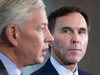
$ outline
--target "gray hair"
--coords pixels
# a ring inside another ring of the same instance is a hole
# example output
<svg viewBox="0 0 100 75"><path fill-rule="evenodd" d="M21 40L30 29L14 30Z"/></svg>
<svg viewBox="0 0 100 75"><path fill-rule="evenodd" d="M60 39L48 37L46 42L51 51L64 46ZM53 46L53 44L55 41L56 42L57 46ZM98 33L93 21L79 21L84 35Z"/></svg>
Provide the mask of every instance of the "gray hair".
<svg viewBox="0 0 100 75"><path fill-rule="evenodd" d="M15 25L21 30L22 30L24 26L23 26L26 22L26 20L27 22L29 18L26 18L27 16L28 11L32 10L36 10L42 8L46 7L45 6L42 0L0 0L0 43L4 42L3 41L2 38L2 34L5 34L3 32L6 28L7 26L11 24Z"/></svg>

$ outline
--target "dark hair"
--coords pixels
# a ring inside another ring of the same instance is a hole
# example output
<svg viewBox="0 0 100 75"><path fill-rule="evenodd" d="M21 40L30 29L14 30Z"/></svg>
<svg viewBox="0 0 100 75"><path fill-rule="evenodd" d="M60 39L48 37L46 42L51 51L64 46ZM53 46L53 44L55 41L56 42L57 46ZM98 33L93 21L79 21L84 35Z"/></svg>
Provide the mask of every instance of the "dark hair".
<svg viewBox="0 0 100 75"><path fill-rule="evenodd" d="M67 15L71 13L76 12L80 13L85 19L87 24L88 32L90 31L90 26L88 17L85 12L84 12L77 6L65 6L63 7L62 7L58 9L51 13L48 17L48 22L49 22L48 26L51 33L52 34L53 34L55 26L56 19L59 17Z"/></svg>
<svg viewBox="0 0 100 75"><path fill-rule="evenodd" d="M55 27L55 23L57 18L63 16L67 15L74 12L78 12L79 13L84 17L87 24L88 32L90 31L90 27L89 20L87 14L83 11L77 6L66 6L62 7L58 9L51 13L48 17L48 22L49 22L48 26L51 33L52 34L53 34ZM51 48L49 45L49 53L51 49Z"/></svg>

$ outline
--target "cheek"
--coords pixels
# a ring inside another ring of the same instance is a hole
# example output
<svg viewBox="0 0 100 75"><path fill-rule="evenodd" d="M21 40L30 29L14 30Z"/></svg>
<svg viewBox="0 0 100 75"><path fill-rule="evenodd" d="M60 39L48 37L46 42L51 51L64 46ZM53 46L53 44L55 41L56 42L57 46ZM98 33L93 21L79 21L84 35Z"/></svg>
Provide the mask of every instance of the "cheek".
<svg viewBox="0 0 100 75"><path fill-rule="evenodd" d="M43 42L42 39L36 38L32 38L35 40L31 41L32 42L34 47L38 47L37 46L39 47L40 45L40 48Z"/></svg>
<svg viewBox="0 0 100 75"><path fill-rule="evenodd" d="M65 51L62 50L64 50L66 46L64 45L66 45L64 39L60 38L54 38L54 40L52 44L53 45L53 49L59 54L61 54Z"/></svg>
<svg viewBox="0 0 100 75"><path fill-rule="evenodd" d="M83 54L85 55L87 48L88 43L88 39L84 40L86 41L82 41L84 42L83 45Z"/></svg>
<svg viewBox="0 0 100 75"><path fill-rule="evenodd" d="M38 35L34 35L36 34L32 35L25 36L27 37L25 39L24 37L24 42L26 45L26 47L25 48L29 51L35 53L39 52L42 48L43 41L41 37Z"/></svg>
<svg viewBox="0 0 100 75"><path fill-rule="evenodd" d="M53 47L55 47L59 49L60 47L61 49L61 45L63 41L60 37L54 37L54 41L52 43Z"/></svg>
<svg viewBox="0 0 100 75"><path fill-rule="evenodd" d="M28 36L28 38L30 41L28 42L32 42L29 44L33 43L32 44L34 48L38 46L39 47L40 45L40 48L43 42L43 35L38 34L40 33L35 32L33 33L32 34ZM34 34L34 35L33 36L33 34Z"/></svg>

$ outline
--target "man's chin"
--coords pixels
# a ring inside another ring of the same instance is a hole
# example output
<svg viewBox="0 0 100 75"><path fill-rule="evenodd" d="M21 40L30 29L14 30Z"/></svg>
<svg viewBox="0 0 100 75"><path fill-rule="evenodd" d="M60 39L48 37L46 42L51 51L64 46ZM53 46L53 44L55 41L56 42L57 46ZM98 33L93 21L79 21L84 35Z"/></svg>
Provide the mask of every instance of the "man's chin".
<svg viewBox="0 0 100 75"><path fill-rule="evenodd" d="M42 57L38 59L38 63L36 64L39 64L43 63L44 59L43 57Z"/></svg>
<svg viewBox="0 0 100 75"><path fill-rule="evenodd" d="M72 61L69 63L74 64L76 64L80 61L78 60L74 60L76 61Z"/></svg>
<svg viewBox="0 0 100 75"><path fill-rule="evenodd" d="M66 62L71 65L72 64L76 64L81 60L76 59L72 59Z"/></svg>

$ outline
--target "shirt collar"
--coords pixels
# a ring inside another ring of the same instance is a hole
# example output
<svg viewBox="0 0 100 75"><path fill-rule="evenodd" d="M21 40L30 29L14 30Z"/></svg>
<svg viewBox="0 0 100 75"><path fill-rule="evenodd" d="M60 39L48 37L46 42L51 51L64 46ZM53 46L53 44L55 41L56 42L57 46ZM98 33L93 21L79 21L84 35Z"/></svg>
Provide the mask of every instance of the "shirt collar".
<svg viewBox="0 0 100 75"><path fill-rule="evenodd" d="M3 63L9 75L20 75L21 73L18 67L8 58L3 54L0 52L0 59Z"/></svg>
<svg viewBox="0 0 100 75"><path fill-rule="evenodd" d="M58 73L60 75L78 75L78 67L77 67L75 72L73 73L66 68L58 62L51 56L50 60L52 64Z"/></svg>

